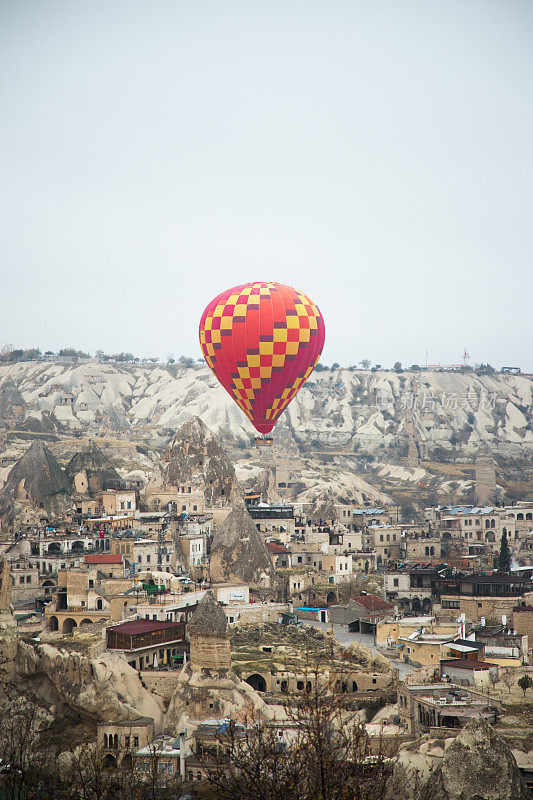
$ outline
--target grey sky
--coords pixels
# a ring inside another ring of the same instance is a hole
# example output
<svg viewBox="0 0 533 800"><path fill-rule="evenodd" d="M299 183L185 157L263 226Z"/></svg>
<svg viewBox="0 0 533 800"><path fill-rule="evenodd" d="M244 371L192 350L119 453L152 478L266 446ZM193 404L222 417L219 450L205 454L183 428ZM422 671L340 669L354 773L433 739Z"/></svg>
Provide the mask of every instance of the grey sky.
<svg viewBox="0 0 533 800"><path fill-rule="evenodd" d="M0 145L2 244L0 338L20 346L99 348L145 355L200 355L196 331L203 306L222 289L251 280L278 280L306 291L320 307L327 323L324 362L355 363L364 357L385 365L423 363L427 346L430 363L459 362L466 345L475 361L520 365L533 371L531 301L533 294L533 3L508 0L317 2L312 1L174 2L12 0L0 3Z"/></svg>

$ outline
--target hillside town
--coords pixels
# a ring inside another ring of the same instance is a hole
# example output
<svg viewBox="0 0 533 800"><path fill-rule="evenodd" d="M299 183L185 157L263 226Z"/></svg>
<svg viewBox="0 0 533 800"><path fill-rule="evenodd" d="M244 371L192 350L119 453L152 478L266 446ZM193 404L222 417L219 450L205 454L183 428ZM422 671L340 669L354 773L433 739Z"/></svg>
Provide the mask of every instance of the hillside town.
<svg viewBox="0 0 533 800"><path fill-rule="evenodd" d="M0 550L1 668L4 679L50 684L59 705L84 722L83 743L97 748L103 768L145 777L156 769L163 786L178 778L188 787L209 785L209 742L220 742L230 723L244 737L249 726L268 725L284 742L294 729L293 707L314 692L326 692L350 704L361 720L368 754L393 751L410 777L397 796L415 797L414 782L428 782L457 737L496 731L516 759L522 780L533 786L533 753L521 715L533 684L533 502L491 503L486 470L478 471L476 493L485 496L485 504L426 506L409 521L402 520L397 503L343 502L332 495L286 501L299 456L289 448L273 460L268 448L257 447L264 468L255 481L242 484L223 445L199 418L192 417L174 433L150 479L125 479L95 441L89 441L61 464L48 443L38 436L6 470L0 494Z"/></svg>
<svg viewBox="0 0 533 800"><path fill-rule="evenodd" d="M0 800L533 800L533 327L526 300L533 295L533 112L533 0L360 0L240 2L14 0L0 3L0 150L2 245L0 372Z"/></svg>

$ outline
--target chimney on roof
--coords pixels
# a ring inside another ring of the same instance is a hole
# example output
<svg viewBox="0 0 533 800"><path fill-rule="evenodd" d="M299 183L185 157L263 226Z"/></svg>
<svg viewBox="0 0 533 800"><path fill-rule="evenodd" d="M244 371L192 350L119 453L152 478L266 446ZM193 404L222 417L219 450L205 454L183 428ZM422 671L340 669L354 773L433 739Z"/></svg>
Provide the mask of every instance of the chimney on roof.
<svg viewBox="0 0 533 800"><path fill-rule="evenodd" d="M502 616L502 625L505 626L506 626L507 622L507 617L504 613Z"/></svg>
<svg viewBox="0 0 533 800"><path fill-rule="evenodd" d="M486 621L484 616L482 616L480 620L480 623L482 627L485 627Z"/></svg>

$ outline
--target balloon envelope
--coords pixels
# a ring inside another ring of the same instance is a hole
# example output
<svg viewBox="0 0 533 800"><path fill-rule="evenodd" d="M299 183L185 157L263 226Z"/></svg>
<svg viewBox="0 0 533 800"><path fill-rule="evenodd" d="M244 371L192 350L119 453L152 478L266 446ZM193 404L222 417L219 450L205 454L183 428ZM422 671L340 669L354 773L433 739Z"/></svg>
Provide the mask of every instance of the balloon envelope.
<svg viewBox="0 0 533 800"><path fill-rule="evenodd" d="M257 282L241 285L224 291L208 304L202 315L199 332L201 348L208 364L220 382L237 403L260 433L269 433L281 414L305 382L318 362L324 345L325 329L323 318L318 308L305 294L285 285L273 282Z"/></svg>

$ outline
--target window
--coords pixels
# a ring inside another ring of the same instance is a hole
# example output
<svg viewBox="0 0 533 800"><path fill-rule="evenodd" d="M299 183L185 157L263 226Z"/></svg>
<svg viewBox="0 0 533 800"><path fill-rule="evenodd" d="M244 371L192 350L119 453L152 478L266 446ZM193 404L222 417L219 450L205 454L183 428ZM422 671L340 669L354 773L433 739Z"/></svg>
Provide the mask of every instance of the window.
<svg viewBox="0 0 533 800"><path fill-rule="evenodd" d="M130 744L131 738L129 735L126 735L125 738L125 748L128 749L130 748Z"/></svg>
<svg viewBox="0 0 533 800"><path fill-rule="evenodd" d="M400 586L399 585L399 579L397 578L396 577L393 581L393 585L396 587Z"/></svg>
<svg viewBox="0 0 533 800"><path fill-rule="evenodd" d="M127 509L131 509L132 508L132 504L131 501L128 501L127 504Z"/></svg>
<svg viewBox="0 0 533 800"><path fill-rule="evenodd" d="M134 736L133 739L133 743L134 747L138 747L139 745L139 738L138 736Z"/></svg>
<svg viewBox="0 0 533 800"><path fill-rule="evenodd" d="M19 577L19 582L20 584L24 584L24 576L20 576L22 577Z"/></svg>
<svg viewBox="0 0 533 800"><path fill-rule="evenodd" d="M150 563L151 558L150 555L147 555L146 558L147 563Z"/></svg>

